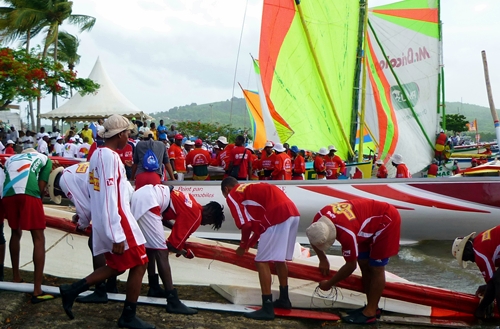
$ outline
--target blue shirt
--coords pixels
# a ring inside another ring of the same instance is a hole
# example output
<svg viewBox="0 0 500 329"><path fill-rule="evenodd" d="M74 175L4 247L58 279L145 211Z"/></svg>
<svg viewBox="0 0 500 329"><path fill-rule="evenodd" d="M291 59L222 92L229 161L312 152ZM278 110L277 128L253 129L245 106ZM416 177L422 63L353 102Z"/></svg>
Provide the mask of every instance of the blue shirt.
<svg viewBox="0 0 500 329"><path fill-rule="evenodd" d="M158 136L159 140L166 140L167 138L167 133L166 135L167 127L163 125L159 125L157 128L157 130L159 134Z"/></svg>

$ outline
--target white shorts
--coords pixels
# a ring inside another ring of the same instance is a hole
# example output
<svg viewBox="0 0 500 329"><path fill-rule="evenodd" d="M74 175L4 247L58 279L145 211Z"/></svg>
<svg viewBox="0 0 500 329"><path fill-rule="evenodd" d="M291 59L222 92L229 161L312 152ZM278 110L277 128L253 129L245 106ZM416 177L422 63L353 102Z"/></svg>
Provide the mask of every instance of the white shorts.
<svg viewBox="0 0 500 329"><path fill-rule="evenodd" d="M282 223L270 227L260 236L255 261L260 262L267 262L271 261L278 262L283 262L286 260L292 260L296 239L300 217L298 216L292 216Z"/></svg>
<svg viewBox="0 0 500 329"><path fill-rule="evenodd" d="M186 174L182 173L177 173L177 181L184 181L184 175Z"/></svg>
<svg viewBox="0 0 500 329"><path fill-rule="evenodd" d="M151 249L163 250L167 249L165 234L163 225L162 220L162 216L157 214L161 210L158 206L158 211L152 211L148 211L141 217L137 221L138 224L146 240L145 247Z"/></svg>

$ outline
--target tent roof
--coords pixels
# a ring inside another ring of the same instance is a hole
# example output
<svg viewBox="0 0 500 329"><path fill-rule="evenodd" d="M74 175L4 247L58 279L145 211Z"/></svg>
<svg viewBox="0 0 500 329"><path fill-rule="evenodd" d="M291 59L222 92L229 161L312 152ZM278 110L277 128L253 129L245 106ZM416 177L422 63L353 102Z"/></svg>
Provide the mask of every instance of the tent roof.
<svg viewBox="0 0 500 329"><path fill-rule="evenodd" d="M50 119L68 119L77 121L94 120L101 118L106 118L113 114L119 114L129 118L134 117L151 120L152 118L137 107L126 98L116 87L104 69L99 58L97 58L96 62L89 76L89 78L98 83L100 87L96 93L83 96L77 93L61 106L49 112L39 115L43 118Z"/></svg>

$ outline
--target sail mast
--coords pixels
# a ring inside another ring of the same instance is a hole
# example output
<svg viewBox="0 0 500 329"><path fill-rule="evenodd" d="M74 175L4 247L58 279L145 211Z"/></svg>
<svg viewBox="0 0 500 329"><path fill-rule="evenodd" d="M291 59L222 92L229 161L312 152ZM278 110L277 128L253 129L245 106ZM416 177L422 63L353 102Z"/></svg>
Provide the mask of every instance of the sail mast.
<svg viewBox="0 0 500 329"><path fill-rule="evenodd" d="M365 114L366 90L366 83L367 75L366 62L367 62L365 50L367 46L367 42L368 34L367 35L368 17L367 11L368 7L368 0L364 1L364 8L363 5L362 0L360 4L364 10L360 11L365 16L362 16L363 32L362 34L363 54L361 61L362 69L362 76L361 99L361 110L359 118L359 141L358 162L362 162L364 159L364 150L363 146L364 142L365 118Z"/></svg>
<svg viewBox="0 0 500 329"><path fill-rule="evenodd" d="M354 152L347 135L343 127L339 116L332 98L329 88L322 70L318 63L319 62L314 46L312 45L311 38L302 10L300 3L300 0L295 0L295 1L300 18L306 37L310 52L311 52L314 62L317 71L326 94L329 104L333 111L334 116L340 128L341 135L343 139L347 146L349 152L353 157Z"/></svg>
<svg viewBox="0 0 500 329"><path fill-rule="evenodd" d="M438 85L437 112L441 115L442 121L441 125L442 129L446 130L446 115L445 98L444 71L443 48L442 27L441 14L440 16L441 10L440 1L438 0L438 12L439 44L439 66ZM437 126L436 128L436 132L439 131Z"/></svg>

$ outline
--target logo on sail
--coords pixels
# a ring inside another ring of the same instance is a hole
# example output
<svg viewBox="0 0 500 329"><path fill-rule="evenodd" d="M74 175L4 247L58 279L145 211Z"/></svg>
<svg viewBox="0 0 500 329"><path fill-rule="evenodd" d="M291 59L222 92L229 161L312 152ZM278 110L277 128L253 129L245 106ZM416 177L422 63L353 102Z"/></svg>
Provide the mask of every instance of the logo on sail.
<svg viewBox="0 0 500 329"><path fill-rule="evenodd" d="M401 57L396 57L392 58L389 56L387 56L387 60L384 59L379 62L381 69L388 69L388 62L394 68L396 68L407 65L430 58L431 57L428 51L425 46L414 50L415 49L409 48L406 53L402 53Z"/></svg>
<svg viewBox="0 0 500 329"><path fill-rule="evenodd" d="M390 88L392 102L396 110L400 110L409 108L408 102L405 96L406 95L412 107L414 107L418 103L419 97L419 88L415 81L407 84L403 84L404 91L405 93L403 93L398 85L394 86L391 86L391 90Z"/></svg>

